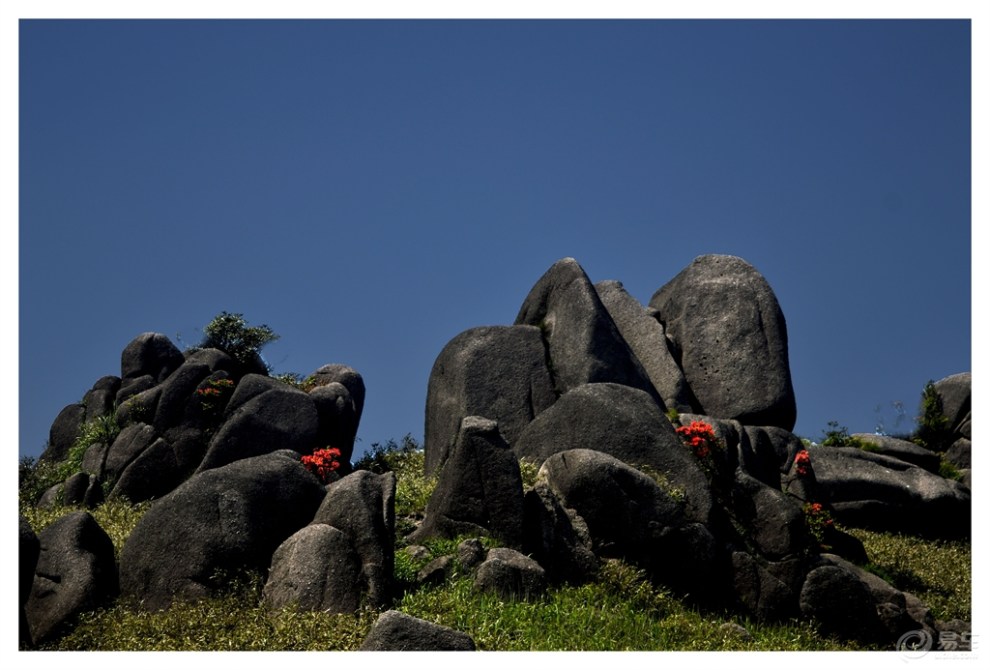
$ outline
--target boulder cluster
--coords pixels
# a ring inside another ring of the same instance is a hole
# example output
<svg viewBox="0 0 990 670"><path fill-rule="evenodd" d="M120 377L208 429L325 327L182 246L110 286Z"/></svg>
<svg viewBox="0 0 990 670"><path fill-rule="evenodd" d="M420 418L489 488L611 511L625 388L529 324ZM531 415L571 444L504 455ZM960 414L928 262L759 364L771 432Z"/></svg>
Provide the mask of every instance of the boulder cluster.
<svg viewBox="0 0 990 670"><path fill-rule="evenodd" d="M617 558L636 564L655 582L703 607L729 608L761 621L809 617L827 633L890 646L905 633L939 627L922 602L867 571L864 546L832 522L946 537L969 536L970 488L940 475L941 457L909 442L868 435L871 449L810 446L793 434L797 407L790 376L785 318L765 278L739 257L711 255L700 257L657 291L646 308L614 281L593 284L575 259L560 260L532 287L513 325L475 327L454 337L440 352L430 375L426 401L425 469L438 483L403 552L427 554L420 544L433 537L463 538L456 555L439 558L419 571L423 584L445 580L453 563L473 571L475 588L506 598L534 597L553 584L594 580L603 561ZM111 442L92 444L82 457L82 471L46 492L41 501L93 507L106 498L153 502L115 558L113 543L87 511L72 512L36 535L22 518L20 529L21 639L28 647L61 635L76 615L121 597L149 611L216 593L245 570L263 573L265 605L337 613L387 608L395 601L395 475L352 470L350 460L366 393L360 374L345 365L324 365L298 389L211 348L181 352L163 335L145 332L123 349L120 377L105 377L55 418L44 459L63 460L86 423L112 414L121 429ZM379 617L363 649L474 649L470 637L390 609ZM955 439L947 458L968 473L971 423L968 373L937 383ZM330 446L340 458L325 480L301 458ZM524 484L523 471L538 473Z"/></svg>

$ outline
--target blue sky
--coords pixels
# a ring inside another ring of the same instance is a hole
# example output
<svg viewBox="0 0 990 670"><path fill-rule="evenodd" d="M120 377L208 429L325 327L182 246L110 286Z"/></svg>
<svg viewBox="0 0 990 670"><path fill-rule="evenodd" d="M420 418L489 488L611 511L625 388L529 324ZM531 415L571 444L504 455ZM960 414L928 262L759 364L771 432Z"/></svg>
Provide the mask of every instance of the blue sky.
<svg viewBox="0 0 990 670"><path fill-rule="evenodd" d="M642 302L701 253L732 253L752 263L772 285L786 318L800 435L817 438L832 419L854 431L873 431L880 413L893 428L893 401L904 403L909 431L924 382L971 369L970 24L966 21L362 21L236 22L29 21L20 23L19 454L38 456L55 415L105 374L119 374L119 352L138 333L158 330L183 346L198 343L203 326L222 309L271 326L282 338L262 352L277 372L309 373L326 362L346 363L363 374L368 392L356 450L409 433L422 438L427 378L436 355L451 338L471 326L511 323L532 284L560 257L576 257L593 281L618 279Z"/></svg>

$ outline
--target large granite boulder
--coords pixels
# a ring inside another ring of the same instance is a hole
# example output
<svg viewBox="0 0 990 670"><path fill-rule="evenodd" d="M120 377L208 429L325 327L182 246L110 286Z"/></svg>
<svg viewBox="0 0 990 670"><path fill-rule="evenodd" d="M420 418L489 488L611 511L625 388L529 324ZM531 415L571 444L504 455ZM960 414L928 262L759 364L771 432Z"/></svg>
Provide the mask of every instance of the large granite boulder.
<svg viewBox="0 0 990 670"><path fill-rule="evenodd" d="M318 446L316 442L319 424L319 418L315 404L308 394L276 380L260 375L248 374L240 381L227 405L224 421L211 440L198 471L219 467L240 459L264 454L283 449L290 449L302 454L309 454Z"/></svg>
<svg viewBox="0 0 990 670"><path fill-rule="evenodd" d="M356 415L359 420L363 410L365 400L366 390L362 376L355 369L343 364L326 364L317 369L311 376L316 387L322 386L334 383L339 383L347 389L355 408Z"/></svg>
<svg viewBox="0 0 990 670"><path fill-rule="evenodd" d="M681 412L692 412L695 408L684 375L670 351L670 345L663 327L652 308L646 308L625 290L621 282L612 280L596 283L595 287L600 299L613 319L621 334L643 367L666 406Z"/></svg>
<svg viewBox="0 0 990 670"><path fill-rule="evenodd" d="M456 630L420 619L395 610L389 610L380 615L373 625L361 647L361 651L475 651L475 644L471 637Z"/></svg>
<svg viewBox="0 0 990 670"><path fill-rule="evenodd" d="M200 349L189 354L181 366L162 383L152 424L161 433L190 420L197 421L201 413L201 400L196 396L196 392L207 378L219 371L230 373L235 369L236 365L233 359L217 349Z"/></svg>
<svg viewBox="0 0 990 670"><path fill-rule="evenodd" d="M572 509L585 520L597 556L623 558L646 569L654 578L678 592L707 600L726 587L728 565L723 563L716 541L704 525L691 520L681 499L682 493L665 482L661 484L642 472L605 453L584 449L574 449L557 453L546 459L538 475L565 507Z"/></svg>
<svg viewBox="0 0 990 670"><path fill-rule="evenodd" d="M200 472L152 505L138 523L125 543L120 557L121 591L149 610L165 608L175 599L196 599L209 596L225 586L224 577L242 570L268 570L274 550L287 538L311 521L326 492L322 483L301 464L297 452L280 451L261 456L240 460L225 466Z"/></svg>
<svg viewBox="0 0 990 670"><path fill-rule="evenodd" d="M359 585L367 604L372 607L383 607L391 596L394 560L395 518L394 504L396 481L395 473L391 472L380 475L364 470L354 472L327 486L326 496L312 518L312 523L332 526L343 532L353 548L360 562L361 579Z"/></svg>
<svg viewBox="0 0 990 670"><path fill-rule="evenodd" d="M498 423L484 418L471 416L462 420L458 437L448 458L441 469L436 487L427 505L424 521L410 539L417 542L427 537L436 536L453 538L460 535L484 533L490 534L506 546L518 547L522 544L523 506L523 488L518 460L500 433Z"/></svg>
<svg viewBox="0 0 990 670"><path fill-rule="evenodd" d="M647 466L666 477L672 485L682 490L686 498L686 509L692 519L707 523L712 509L712 500L708 480L696 461L659 407L647 393L631 387L615 384L585 384L567 392L550 408L546 410L530 423L512 448L519 458L541 463L555 453L573 449L588 449L608 454L632 466Z"/></svg>
<svg viewBox="0 0 990 670"><path fill-rule="evenodd" d="M430 374L427 395L424 445L427 473L434 473L444 464L457 436L462 419L468 416L484 416L497 421L503 436L511 445L534 417L554 403L557 398L547 362L547 355L539 329L534 326L487 326L467 330L451 340L437 357Z"/></svg>
<svg viewBox="0 0 990 670"><path fill-rule="evenodd" d="M298 531L281 544L274 553L268 579L263 590L263 599L266 606L273 609L293 607L303 611L316 611L334 614L354 614L359 610L363 593L361 587L361 563L350 540L343 531L325 524L312 524Z"/></svg>
<svg viewBox="0 0 990 670"><path fill-rule="evenodd" d="M115 376L105 376L96 381L93 386L84 396L82 401L86 408L86 421L90 421L98 417L109 415L114 409L117 394L121 384L120 378Z"/></svg>
<svg viewBox="0 0 990 670"><path fill-rule="evenodd" d="M536 283L524 301L514 324L540 327L546 341L551 370L558 393L564 393L581 385L591 383L616 383L639 389L649 394L665 412L663 403L642 365L627 344L581 266L572 258L566 258L554 264Z"/></svg>
<svg viewBox="0 0 990 670"><path fill-rule="evenodd" d="M160 333L146 332L134 338L123 350L121 356L121 378L125 386L127 381L148 375L157 383L161 382L184 363L184 357L181 351L170 341L168 337Z"/></svg>
<svg viewBox="0 0 990 670"><path fill-rule="evenodd" d="M814 464L815 477L820 489L834 510L838 521L847 525L933 536L969 537L971 523L971 499L969 489L958 482L947 479L899 459L848 447L824 447L812 446L807 449Z"/></svg>
<svg viewBox="0 0 990 670"><path fill-rule="evenodd" d="M868 445L865 450L896 458L934 473L938 473L941 460L939 454L906 440L888 436L865 433L856 433L850 436Z"/></svg>
<svg viewBox="0 0 990 670"><path fill-rule="evenodd" d="M341 364L327 364L316 370L311 377L316 386L309 392L317 407L319 422L317 442L337 448L341 451L341 462L349 465L353 450L354 444L364 406L366 390L362 376L351 367Z"/></svg>
<svg viewBox="0 0 990 670"><path fill-rule="evenodd" d="M40 543L30 524L24 516L19 516L19 545L18 560L19 582L19 600L18 604L19 618L19 644L24 645L30 644L30 630L25 614L24 607L30 595L34 579L36 567L40 552Z"/></svg>
<svg viewBox="0 0 990 670"><path fill-rule="evenodd" d="M785 320L774 293L762 275L742 259L723 255L705 255L698 258L654 294L650 302L662 324L691 391L699 405L699 413L735 420L747 425L772 426L793 430L796 419L796 403L790 374Z"/></svg>
<svg viewBox="0 0 990 670"><path fill-rule="evenodd" d="M971 421L971 396L972 376L969 371L948 376L934 383L935 389L938 393L942 403L942 413L946 417L951 432L959 436L972 440Z"/></svg>
<svg viewBox="0 0 990 670"><path fill-rule="evenodd" d="M57 462L65 459L78 436L86 418L86 406L81 403L74 403L64 407L56 417L50 428L48 444L46 448L39 457L39 461Z"/></svg>
<svg viewBox="0 0 990 670"><path fill-rule="evenodd" d="M32 642L36 644L57 637L73 624L76 616L83 612L92 610L109 602L118 593L118 578L112 541L88 512L80 511L65 515L38 533L40 549L30 594L25 605L25 612Z"/></svg>
<svg viewBox="0 0 990 670"><path fill-rule="evenodd" d="M594 552L594 546L587 524L574 510L564 507L545 481L540 481L532 488L526 491L524 498L524 536L523 551L534 559L545 569L547 580L552 583L563 583L579 584L592 580L599 572L599 561Z"/></svg>

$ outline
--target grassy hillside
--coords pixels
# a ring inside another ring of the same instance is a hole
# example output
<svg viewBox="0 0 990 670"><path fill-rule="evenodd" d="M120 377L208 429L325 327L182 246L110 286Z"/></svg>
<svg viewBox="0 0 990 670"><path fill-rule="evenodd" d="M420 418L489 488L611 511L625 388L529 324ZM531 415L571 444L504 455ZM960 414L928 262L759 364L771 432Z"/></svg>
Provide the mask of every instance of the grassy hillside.
<svg viewBox="0 0 990 670"><path fill-rule="evenodd" d="M650 584L639 570L620 561L607 561L597 583L550 588L540 599L528 602L506 601L475 591L468 573L458 568L442 586L417 587L412 577L430 558L413 559L402 548L402 537L422 514L434 482L422 475L423 455L408 438L401 446L392 443L374 450L359 465L370 470L396 470L398 481L396 496L397 533L396 580L401 593L393 607L409 614L469 633L481 650L850 650L862 647L818 635L811 624L797 621L772 625L760 624L731 613L698 612L664 590ZM252 575L233 585L228 593L206 601L176 605L162 613L144 613L125 602L82 616L72 634L43 648L49 650L350 650L358 648L378 614L370 611L348 616L286 610L274 613L260 606L262 576ZM969 543L929 541L889 534L852 530L865 544L873 563L870 569L929 604L938 619L971 619L971 556ZM118 554L127 536L148 506L111 502L92 512L113 540ZM73 508L39 510L21 501L21 509L36 532ZM433 557L453 553L457 541L437 540L426 544ZM523 467L527 480L535 476L535 468ZM748 638L730 624L740 624L749 632Z"/></svg>

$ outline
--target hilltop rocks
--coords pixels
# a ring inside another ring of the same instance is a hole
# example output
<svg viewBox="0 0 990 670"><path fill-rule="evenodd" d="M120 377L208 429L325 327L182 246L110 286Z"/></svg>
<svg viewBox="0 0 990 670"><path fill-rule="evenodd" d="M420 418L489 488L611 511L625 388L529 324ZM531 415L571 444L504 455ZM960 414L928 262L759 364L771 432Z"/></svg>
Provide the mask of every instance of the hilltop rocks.
<svg viewBox="0 0 990 670"><path fill-rule="evenodd" d="M36 644L55 637L80 613L103 605L116 595L118 589L117 572L112 541L88 512L76 512L65 515L40 532L37 536L40 548L30 594L25 605L25 614L32 642Z"/></svg>
<svg viewBox="0 0 990 670"><path fill-rule="evenodd" d="M176 370L183 364L185 359L181 351L163 334L150 332L146 332L136 337L126 346L121 355L121 373L122 385L126 386L128 382L147 375L156 383L160 383L170 374Z"/></svg>
<svg viewBox="0 0 990 670"><path fill-rule="evenodd" d="M547 355L539 329L533 326L493 326L470 329L457 336L446 345L434 363L429 380L424 441L427 472L436 472L445 462L457 436L461 422L467 416L483 416L498 422L502 435L513 444L527 424L556 400L553 380L547 366Z"/></svg>
<svg viewBox="0 0 990 670"><path fill-rule="evenodd" d="M938 454L908 441L887 436L863 433L856 433L850 436L869 445L870 451L899 459L934 473L938 473L941 460Z"/></svg>
<svg viewBox="0 0 990 670"><path fill-rule="evenodd" d="M733 256L707 255L697 258L685 269L655 293L650 302L672 343L673 353L698 404L698 412L726 419L735 419L746 425L776 426L792 431L796 420L796 403L789 370L786 325L776 297L764 278L748 263Z"/></svg>
<svg viewBox="0 0 990 670"><path fill-rule="evenodd" d="M972 440L971 421L971 390L972 378L971 373L965 372L946 377L935 382L934 386L942 402L942 412L948 422L950 431L957 436Z"/></svg>
<svg viewBox="0 0 990 670"><path fill-rule="evenodd" d="M38 459L54 462L64 459L68 454L85 421L86 415L86 406L81 403L74 403L64 407L56 417L50 429L48 446Z"/></svg>
<svg viewBox="0 0 990 670"><path fill-rule="evenodd" d="M230 575L242 569L268 569L273 552L285 539L310 522L326 493L322 484L302 466L295 452L282 451L243 460L197 474L153 505L136 526L123 547L120 562L121 589L123 594L141 602L142 607L151 610L167 607L174 599L194 599L208 596L222 584L222 574Z"/></svg>
<svg viewBox="0 0 990 670"><path fill-rule="evenodd" d="M566 258L554 264L538 281L525 299L516 319L516 325L538 326L544 334L557 392L563 393L587 383L616 383L639 389L649 394L661 406L662 402L641 364L629 348L584 271L573 258Z"/></svg>

